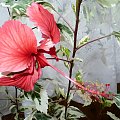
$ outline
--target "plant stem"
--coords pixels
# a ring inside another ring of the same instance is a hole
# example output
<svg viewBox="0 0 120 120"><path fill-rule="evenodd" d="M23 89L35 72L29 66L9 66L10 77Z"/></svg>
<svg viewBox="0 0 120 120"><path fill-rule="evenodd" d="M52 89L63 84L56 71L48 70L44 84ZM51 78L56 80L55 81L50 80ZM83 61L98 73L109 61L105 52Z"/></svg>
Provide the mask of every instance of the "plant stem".
<svg viewBox="0 0 120 120"><path fill-rule="evenodd" d="M11 13L9 7L7 7L8 13L11 18Z"/></svg>
<svg viewBox="0 0 120 120"><path fill-rule="evenodd" d="M18 101L17 99L18 95L18 91L16 87L15 88L15 95L16 103L17 113L19 113ZM19 114L18 115L18 120L19 120Z"/></svg>
<svg viewBox="0 0 120 120"><path fill-rule="evenodd" d="M63 58L58 58L58 60L64 61L69 63L70 61L71 63L71 60L61 59ZM46 58L49 60L56 60L56 58Z"/></svg>
<svg viewBox="0 0 120 120"><path fill-rule="evenodd" d="M82 0L76 0L77 3L76 8L77 6L76 13L76 22L74 34L74 44L72 58L74 58L76 53L76 48L77 36L78 30L79 20L80 6L82 2ZM67 94L65 108L65 120L67 118L67 114L68 102L70 91L71 81L69 81ZM69 75L70 79L72 77L72 73L73 69L74 61L71 61L70 66Z"/></svg>
<svg viewBox="0 0 120 120"><path fill-rule="evenodd" d="M112 32L111 34L101 37L97 38L86 43L77 48L76 47L76 51L85 46L88 44L89 44L102 39L108 37L112 36L113 34Z"/></svg>

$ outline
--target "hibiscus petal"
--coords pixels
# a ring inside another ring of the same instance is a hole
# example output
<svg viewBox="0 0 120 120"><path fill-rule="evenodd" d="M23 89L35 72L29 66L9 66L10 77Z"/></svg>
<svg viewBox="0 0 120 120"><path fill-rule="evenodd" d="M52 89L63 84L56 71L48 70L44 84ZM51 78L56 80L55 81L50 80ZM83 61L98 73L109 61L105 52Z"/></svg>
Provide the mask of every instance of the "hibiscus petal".
<svg viewBox="0 0 120 120"><path fill-rule="evenodd" d="M37 49L40 49L45 51L49 51L51 47L52 48L55 44L49 39L44 40L40 41L40 47L39 45Z"/></svg>
<svg viewBox="0 0 120 120"><path fill-rule="evenodd" d="M0 86L17 86L15 87L20 88L26 91L30 91L33 90L34 86L34 85L38 79L41 75L42 71L41 73L41 69L39 69L39 72L34 68L35 69L33 74L26 73L29 71L25 71L24 73L18 74L11 78L9 77L4 77L0 78Z"/></svg>
<svg viewBox="0 0 120 120"><path fill-rule="evenodd" d="M46 58L45 59L44 55L39 53L39 54L37 57L38 63L42 69L43 68L46 66L50 66L49 65Z"/></svg>
<svg viewBox="0 0 120 120"><path fill-rule="evenodd" d="M32 4L31 6L27 8L27 15L30 17L31 21L35 22L35 25L38 26L41 31L43 35L43 38L48 39L48 38L53 39L51 40L55 43L59 42L60 38L60 32L57 26L53 16L50 12L42 7L43 6L36 3L32 3Z"/></svg>
<svg viewBox="0 0 120 120"><path fill-rule="evenodd" d="M32 30L30 28L23 24L18 21L12 20L8 20L0 29L0 72L10 71L11 72L16 72L21 71L27 68L28 68L29 64L30 64L33 57L32 54L35 54L37 51L37 41Z"/></svg>

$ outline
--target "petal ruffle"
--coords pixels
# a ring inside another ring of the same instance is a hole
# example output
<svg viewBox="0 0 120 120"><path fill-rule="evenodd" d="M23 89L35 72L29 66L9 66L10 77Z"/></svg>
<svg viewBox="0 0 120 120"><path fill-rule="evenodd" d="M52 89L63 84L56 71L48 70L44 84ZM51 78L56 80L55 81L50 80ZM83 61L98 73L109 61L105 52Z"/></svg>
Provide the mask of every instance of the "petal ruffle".
<svg viewBox="0 0 120 120"><path fill-rule="evenodd" d="M43 6L36 3L32 3L32 4L31 6L27 8L27 15L30 17L31 21L35 22L35 25L38 26L41 31L43 35L43 38L48 39L48 38L50 39L55 43L59 42L60 40L60 32L57 26L53 16L50 12L42 7Z"/></svg>
<svg viewBox="0 0 120 120"><path fill-rule="evenodd" d="M49 51L51 47L52 48L55 44L49 39L45 39L45 40L40 41L40 47L39 45L37 49L39 50L40 48L40 50Z"/></svg>
<svg viewBox="0 0 120 120"><path fill-rule="evenodd" d="M41 75L42 71L41 73L41 69L40 68L38 72L34 67L34 73L33 74L31 73L27 73L30 71L26 70L25 72L18 74L11 78L9 77L4 77L0 78L0 86L17 86L15 87L20 88L26 91L30 91L33 90L34 86L34 85Z"/></svg>
<svg viewBox="0 0 120 120"><path fill-rule="evenodd" d="M33 32L30 28L23 24L18 21L12 20L8 20L0 29L0 72L10 71L11 72L16 72L21 71L27 68L28 68L29 64L30 64L33 57L32 54L36 54L37 50L37 42Z"/></svg>

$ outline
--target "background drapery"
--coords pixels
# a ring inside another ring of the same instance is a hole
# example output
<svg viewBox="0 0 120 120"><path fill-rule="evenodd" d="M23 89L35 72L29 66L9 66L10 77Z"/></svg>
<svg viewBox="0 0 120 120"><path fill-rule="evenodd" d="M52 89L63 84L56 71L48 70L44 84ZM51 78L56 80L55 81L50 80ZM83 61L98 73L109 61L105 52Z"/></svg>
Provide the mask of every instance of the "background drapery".
<svg viewBox="0 0 120 120"><path fill-rule="evenodd" d="M120 81L119 76L120 78L120 45L117 41L113 36L106 38L88 45L78 51L76 57L82 58L83 62L78 62L76 63L74 69L73 76L74 78L75 74L78 70L82 71L84 81L98 81L104 83L110 83L111 87L111 91L116 92L117 90L117 85ZM81 6L80 20L78 37L78 41L83 38L83 37L89 35L90 39L91 40L107 35L113 32L114 31L120 31L120 17L119 13L120 9L120 4L119 0L115 0L115 3L106 4L108 3L101 4L100 0L83 0L82 7ZM48 0L57 10L72 26L74 29L75 21L75 16L71 6L74 4L75 0ZM67 87L68 81L56 72L50 68L48 67L47 67L43 69L43 78L50 78L54 80L54 84L49 82L41 83L48 89L49 93L49 95L53 95L54 93L53 89L56 84L58 83L61 87L66 89ZM7 8L0 6L0 26L6 21L10 19ZM73 41L66 33L66 39L62 38L62 42L60 42L57 46L58 48L61 44L62 45L69 48L72 51ZM0 100L0 108L1 112L6 114L7 113L7 109L10 101L6 100ZM52 61L53 66L54 65L60 69L67 74L67 70L64 66L63 62L59 61L61 62ZM29 20L25 18L21 18L20 20L24 23L30 25L28 26L34 25L33 24L29 22ZM56 14L55 13L55 17L57 21L57 22L64 23L62 18ZM1 86L1 91L0 98L4 98L6 97L5 93L1 93L4 91L3 90ZM14 96L14 88L12 87L8 87L10 90L13 96ZM38 38L40 34L36 29L35 32ZM76 96L75 100L79 101Z"/></svg>

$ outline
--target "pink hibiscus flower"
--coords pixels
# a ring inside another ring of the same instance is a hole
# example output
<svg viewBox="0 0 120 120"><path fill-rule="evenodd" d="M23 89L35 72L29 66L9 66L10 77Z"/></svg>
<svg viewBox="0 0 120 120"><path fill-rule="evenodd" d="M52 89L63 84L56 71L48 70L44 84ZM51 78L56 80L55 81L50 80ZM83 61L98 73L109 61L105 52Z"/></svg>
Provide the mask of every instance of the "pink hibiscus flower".
<svg viewBox="0 0 120 120"><path fill-rule="evenodd" d="M50 13L40 5L41 12L37 13L39 12L33 13L35 14L43 17L38 17L39 19L39 27L41 28L41 32L46 36L47 36L45 39L40 42L40 46L37 47L37 41L33 32L32 29L18 21L12 20L7 21L0 29L0 55L0 72L3 72L5 75L1 78L0 79L0 86L15 86L22 89L26 91L31 91L34 87L35 82L41 77L41 68L42 68L49 65L45 57L44 58L44 53L47 53L53 56L56 56L55 47L54 48L55 43L59 42L60 38L60 33L52 14ZM41 21L45 21L47 23L51 21L52 26L52 30L50 27L48 29L48 25ZM33 5L37 6L38 5L34 2L30 8L34 6ZM53 33L58 35L53 36ZM36 8L32 10L35 12ZM28 10L29 12L29 7ZM43 15L38 15L41 14Z"/></svg>
<svg viewBox="0 0 120 120"><path fill-rule="evenodd" d="M39 46L37 46L37 41L33 32L32 29L18 21L12 20L7 21L0 29L0 70L3 74L3 75L0 79L0 86L15 86L22 89L26 91L30 91L33 90L35 82L41 77L42 72L41 71L42 68L46 66L50 66L51 67L76 85L81 89L89 92L90 93L99 95L104 96L106 97L107 93L101 93L97 91L86 88L67 76L61 71L47 62L46 58L44 57L44 53L47 53L53 56L56 56L55 48L54 45L59 42L60 38L60 34L59 30L56 25L56 23L52 14L50 13L40 5L34 3L27 9L27 13L31 20L36 23L36 27L37 25L41 31L43 35L44 40L41 41Z"/></svg>
<svg viewBox="0 0 120 120"><path fill-rule="evenodd" d="M49 14L49 11L43 8L42 5L36 3L32 3L32 4L31 6L27 8L27 14L29 17L31 21L35 22L35 25L40 29L42 33L42 37L46 39L48 39L48 38L52 40L52 42L56 44L57 43L59 42L60 38L60 33L58 28L55 22L54 17L50 12Z"/></svg>

